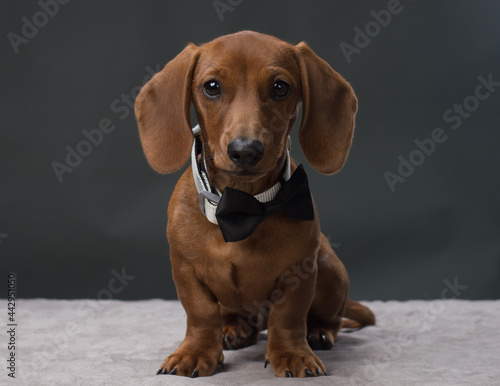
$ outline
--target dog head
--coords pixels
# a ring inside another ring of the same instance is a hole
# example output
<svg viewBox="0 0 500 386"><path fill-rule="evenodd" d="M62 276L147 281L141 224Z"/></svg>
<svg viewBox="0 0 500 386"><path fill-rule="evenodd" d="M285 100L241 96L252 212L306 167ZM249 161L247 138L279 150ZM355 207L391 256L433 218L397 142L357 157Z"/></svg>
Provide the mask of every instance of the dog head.
<svg viewBox="0 0 500 386"><path fill-rule="evenodd" d="M189 159L193 138L190 119L190 105L194 104L200 128L207 164L221 174L245 181L255 180L274 171L282 169L290 132L294 124L300 104L303 108L299 139L302 149L310 165L321 173L330 174L337 172L344 165L352 140L357 100L350 85L303 42L295 46L268 35L247 31L221 37L198 47L191 43L143 87L136 100L135 111L144 152L152 168L161 173L171 173L180 169Z"/></svg>

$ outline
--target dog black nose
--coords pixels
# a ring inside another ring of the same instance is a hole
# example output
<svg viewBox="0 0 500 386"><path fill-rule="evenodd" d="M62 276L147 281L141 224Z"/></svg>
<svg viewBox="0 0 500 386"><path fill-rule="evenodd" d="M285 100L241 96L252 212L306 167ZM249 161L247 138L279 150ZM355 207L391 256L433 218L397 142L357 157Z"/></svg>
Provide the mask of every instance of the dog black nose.
<svg viewBox="0 0 500 386"><path fill-rule="evenodd" d="M264 152L264 147L260 141L243 138L238 138L229 142L227 149L227 153L229 157L237 166L244 167L250 167L254 166L262 159Z"/></svg>

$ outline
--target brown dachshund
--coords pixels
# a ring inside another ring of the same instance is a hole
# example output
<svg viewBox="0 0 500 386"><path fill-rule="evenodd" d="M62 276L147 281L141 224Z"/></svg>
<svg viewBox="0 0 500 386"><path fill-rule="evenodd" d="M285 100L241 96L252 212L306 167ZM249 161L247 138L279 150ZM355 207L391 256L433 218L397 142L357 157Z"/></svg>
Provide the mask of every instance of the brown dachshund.
<svg viewBox="0 0 500 386"><path fill-rule="evenodd" d="M309 194L306 173L289 158L289 136L301 104L303 109L299 140L307 160L314 169L325 174L335 173L344 165L352 141L357 100L351 86L304 43L292 45L268 35L246 31L221 37L200 46L190 44L143 87L136 100L135 110L143 149L150 165L159 173L172 173L180 169L191 158L192 166L185 171L176 186L169 204L167 232L173 276L179 298L187 314L187 333L180 347L164 361L158 373L196 377L212 375L223 362L223 349L237 349L255 344L259 331L268 329L265 365L270 364L277 377L301 377L326 375L326 368L311 349L331 349L341 327L358 328L375 323L375 317L367 307L348 299L349 281L345 268L320 230L317 212ZM199 126L192 132L190 122L190 104L195 108Z"/></svg>

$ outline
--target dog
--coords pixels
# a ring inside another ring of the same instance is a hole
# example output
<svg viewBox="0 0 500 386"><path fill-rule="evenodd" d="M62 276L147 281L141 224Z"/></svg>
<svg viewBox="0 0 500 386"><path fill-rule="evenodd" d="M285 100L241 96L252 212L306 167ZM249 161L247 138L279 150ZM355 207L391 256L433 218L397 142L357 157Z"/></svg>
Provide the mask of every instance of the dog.
<svg viewBox="0 0 500 386"><path fill-rule="evenodd" d="M190 158L192 165L180 177L169 202L167 232L172 270L178 296L187 314L187 329L185 339L175 352L165 359L157 373L194 377L211 375L223 366L223 349L239 349L256 343L259 332L267 328L267 348L264 359L278 377L310 377L327 375L325 366L312 349L331 349L341 327L356 329L375 324L374 314L366 307L348 298L349 282L346 270L320 229L317 211L310 194L304 169L290 158L290 134L301 106L303 111L298 141L308 162L319 173L332 174L340 170L345 162L352 140L357 109L357 99L349 83L303 42L293 45L271 36L251 31L243 31L221 37L199 46L189 44L142 88L135 101L135 110L143 151L151 167L159 173L176 173ZM198 125L191 130L190 106L194 104Z"/></svg>

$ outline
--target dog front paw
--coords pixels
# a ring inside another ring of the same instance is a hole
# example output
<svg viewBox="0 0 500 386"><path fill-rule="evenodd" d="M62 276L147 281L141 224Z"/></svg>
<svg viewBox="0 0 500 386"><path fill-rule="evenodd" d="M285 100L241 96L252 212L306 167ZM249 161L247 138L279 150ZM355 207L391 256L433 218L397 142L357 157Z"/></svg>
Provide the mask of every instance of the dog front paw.
<svg viewBox="0 0 500 386"><path fill-rule="evenodd" d="M218 364L223 368L223 357L222 353L214 350L208 350L201 352L184 349L179 349L166 358L157 373L157 375L162 374L167 374L184 376L194 378L201 376L210 376L216 371Z"/></svg>
<svg viewBox="0 0 500 386"><path fill-rule="evenodd" d="M253 345L257 342L258 332L257 330L249 332L251 333L247 335L247 332L237 325L227 325L223 327L223 348L226 350L235 350Z"/></svg>
<svg viewBox="0 0 500 386"><path fill-rule="evenodd" d="M276 352L274 351L266 355L266 365L270 364L276 376L281 377L311 377L327 375L325 366L317 356L309 349L308 349L291 352Z"/></svg>
<svg viewBox="0 0 500 386"><path fill-rule="evenodd" d="M309 328L307 335L307 340L310 347L314 350L329 350L333 347L335 340L335 332L330 329L326 328Z"/></svg>

